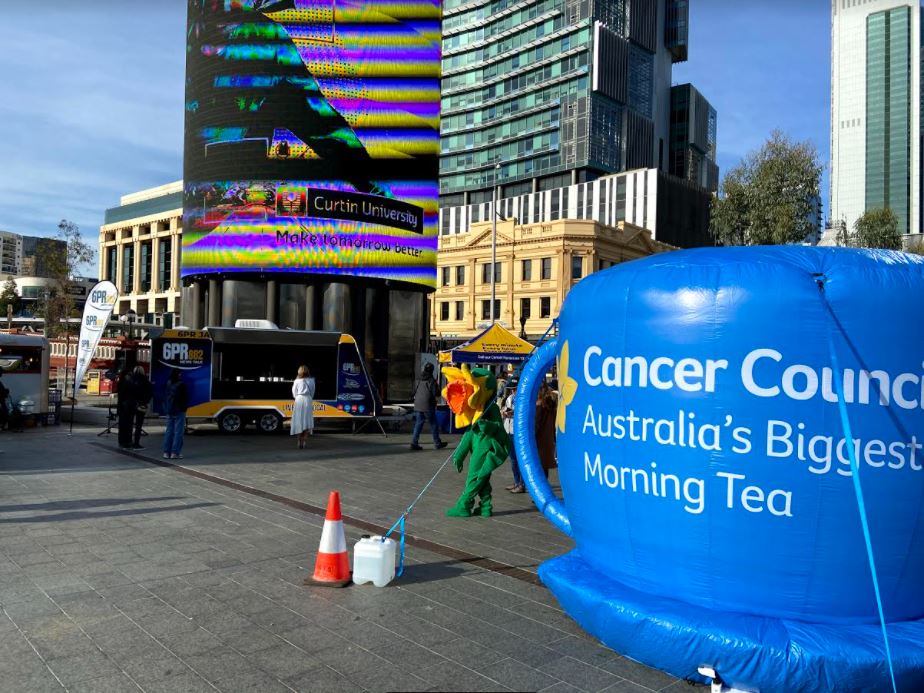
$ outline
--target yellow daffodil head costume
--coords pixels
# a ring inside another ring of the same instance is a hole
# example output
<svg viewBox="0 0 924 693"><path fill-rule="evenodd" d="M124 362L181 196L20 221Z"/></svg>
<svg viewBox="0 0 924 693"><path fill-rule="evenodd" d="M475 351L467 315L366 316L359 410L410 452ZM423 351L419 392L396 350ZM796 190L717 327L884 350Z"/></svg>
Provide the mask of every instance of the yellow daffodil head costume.
<svg viewBox="0 0 924 693"><path fill-rule="evenodd" d="M498 407L495 400L497 385L495 377L488 369L463 367L443 367L442 372L447 379L447 384L442 393L454 414L457 427L469 427L452 456L458 472L462 472L464 458L471 454L465 487L457 503L446 511L448 516L467 517L475 514L486 517L492 515L492 504L490 474L507 459L511 446L511 441L504 428ZM480 500L478 507L473 509L476 497Z"/></svg>
<svg viewBox="0 0 924 693"><path fill-rule="evenodd" d="M447 378L447 384L442 393L455 417L455 423L457 427L462 428L467 427L476 422L483 414L486 407L494 401L497 388L495 376L487 369L477 367L472 370L464 363L461 368L449 367L443 367L442 374Z"/></svg>

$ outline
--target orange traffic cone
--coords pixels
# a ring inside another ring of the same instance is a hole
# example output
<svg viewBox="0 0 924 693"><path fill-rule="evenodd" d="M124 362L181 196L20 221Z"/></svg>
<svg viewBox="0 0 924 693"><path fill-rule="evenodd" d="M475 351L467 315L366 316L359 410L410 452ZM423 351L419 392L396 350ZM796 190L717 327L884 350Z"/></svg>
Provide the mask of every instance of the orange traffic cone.
<svg viewBox="0 0 924 693"><path fill-rule="evenodd" d="M351 576L347 548L342 520L339 491L330 491L329 499L313 576L306 578L304 582L309 585L343 587L351 583Z"/></svg>

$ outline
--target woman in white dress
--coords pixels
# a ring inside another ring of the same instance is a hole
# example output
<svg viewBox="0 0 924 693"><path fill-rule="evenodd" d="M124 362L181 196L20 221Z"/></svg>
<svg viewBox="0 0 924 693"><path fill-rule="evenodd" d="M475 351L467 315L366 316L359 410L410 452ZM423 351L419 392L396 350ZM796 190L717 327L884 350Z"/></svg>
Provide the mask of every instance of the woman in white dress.
<svg viewBox="0 0 924 693"><path fill-rule="evenodd" d="M291 435L298 435L298 449L303 449L306 445L308 435L313 435L313 399L315 392L315 379L310 376L310 372L307 366L302 366L298 368L297 378L293 381L292 391L294 399L294 404L291 422Z"/></svg>

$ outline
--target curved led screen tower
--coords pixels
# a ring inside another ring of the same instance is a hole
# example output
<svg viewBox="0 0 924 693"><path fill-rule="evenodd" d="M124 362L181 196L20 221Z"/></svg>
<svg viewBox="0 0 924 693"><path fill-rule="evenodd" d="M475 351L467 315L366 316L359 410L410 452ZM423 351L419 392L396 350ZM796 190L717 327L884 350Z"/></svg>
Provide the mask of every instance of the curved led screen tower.
<svg viewBox="0 0 924 693"><path fill-rule="evenodd" d="M434 288L438 205L440 5L434 1L263 0L190 0L188 6L184 218L182 277L307 274L344 275L399 282L427 289Z"/></svg>

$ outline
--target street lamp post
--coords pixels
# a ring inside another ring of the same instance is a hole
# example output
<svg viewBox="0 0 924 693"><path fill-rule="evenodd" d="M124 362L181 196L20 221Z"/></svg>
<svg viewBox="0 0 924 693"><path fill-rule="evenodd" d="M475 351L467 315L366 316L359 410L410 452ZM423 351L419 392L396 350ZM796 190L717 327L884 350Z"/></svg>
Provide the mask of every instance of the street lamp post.
<svg viewBox="0 0 924 693"><path fill-rule="evenodd" d="M494 174L492 178L492 208L491 212L492 220L492 259L490 271L491 271L491 292L490 315L490 322L493 325L497 316L495 315L496 277L496 251L497 229L497 175L500 169L500 164L496 163L494 170Z"/></svg>
<svg viewBox="0 0 924 693"><path fill-rule="evenodd" d="M525 340L527 339L527 335L525 330L525 326L527 321L527 317L521 314L519 321L521 329L520 332L520 337Z"/></svg>

